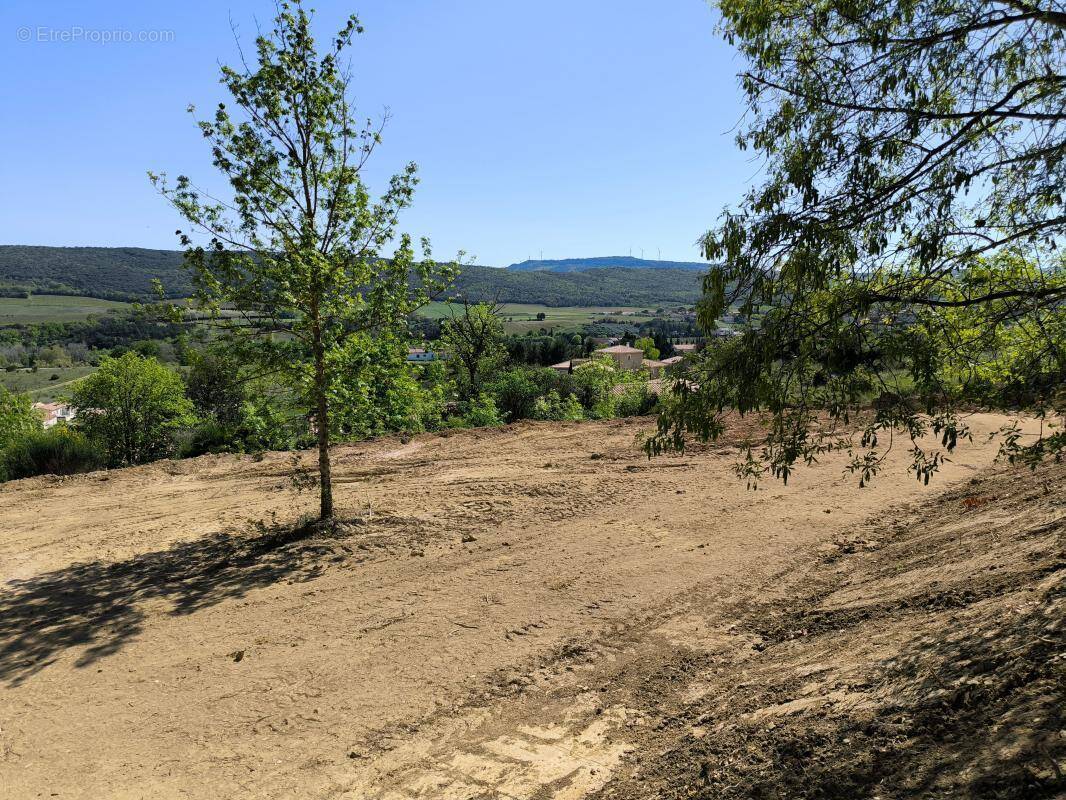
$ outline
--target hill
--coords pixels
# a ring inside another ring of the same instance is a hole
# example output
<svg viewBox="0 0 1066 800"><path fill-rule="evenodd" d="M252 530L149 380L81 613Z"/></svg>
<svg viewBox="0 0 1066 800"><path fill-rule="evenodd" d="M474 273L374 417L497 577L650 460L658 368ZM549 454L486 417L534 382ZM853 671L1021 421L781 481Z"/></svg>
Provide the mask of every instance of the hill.
<svg viewBox="0 0 1066 800"><path fill-rule="evenodd" d="M579 272L605 268L644 269L649 270L680 270L706 272L709 266L706 262L684 262L644 259L627 256L610 256L604 257L579 258L555 260L528 260L508 266L506 270L520 272L541 271L562 273Z"/></svg>
<svg viewBox="0 0 1066 800"><path fill-rule="evenodd" d="M191 282L182 267L182 252L136 248L58 247L0 245L0 296L27 292L78 295L114 300L141 300L153 298L153 279L161 282L168 297L182 297L191 294ZM694 303L700 294L700 275L689 269L599 268L569 272L508 270L472 265L464 268L455 290L471 299L556 306L592 306L603 305L640 306Z"/></svg>
<svg viewBox="0 0 1066 800"><path fill-rule="evenodd" d="M183 256L180 251L158 250L138 248L64 247L0 245L0 294L10 295L21 291L88 296L112 300L148 299L153 296L152 280L161 281L170 297L188 296L191 287L187 276L181 268Z"/></svg>

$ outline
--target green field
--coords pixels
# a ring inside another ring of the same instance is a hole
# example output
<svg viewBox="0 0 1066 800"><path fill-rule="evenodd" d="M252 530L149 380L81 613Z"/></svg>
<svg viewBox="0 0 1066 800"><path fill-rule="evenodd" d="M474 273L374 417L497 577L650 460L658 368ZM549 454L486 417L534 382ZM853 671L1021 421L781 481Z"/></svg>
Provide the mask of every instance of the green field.
<svg viewBox="0 0 1066 800"><path fill-rule="evenodd" d="M500 313L508 333L523 334L528 331L544 328L560 332L576 331L583 325L608 317L634 322L642 322L651 319L653 314L641 313L655 309L616 306L578 307L554 307L535 304L502 304ZM462 311L462 304L433 302L421 309L419 314L432 319L444 318ZM545 313L545 320L537 320L537 313Z"/></svg>
<svg viewBox="0 0 1066 800"><path fill-rule="evenodd" d="M10 391L21 393L28 392L35 401L50 401L69 392L73 382L93 372L97 368L85 365L64 368L40 366L37 372L21 369L12 372L0 371L0 383ZM52 379L51 375L59 375L57 379Z"/></svg>
<svg viewBox="0 0 1066 800"><path fill-rule="evenodd" d="M101 315L113 310L128 309L131 304L87 297L51 295L34 295L28 298L0 298L0 326L15 324L29 324L49 322L69 322L83 320L90 315Z"/></svg>

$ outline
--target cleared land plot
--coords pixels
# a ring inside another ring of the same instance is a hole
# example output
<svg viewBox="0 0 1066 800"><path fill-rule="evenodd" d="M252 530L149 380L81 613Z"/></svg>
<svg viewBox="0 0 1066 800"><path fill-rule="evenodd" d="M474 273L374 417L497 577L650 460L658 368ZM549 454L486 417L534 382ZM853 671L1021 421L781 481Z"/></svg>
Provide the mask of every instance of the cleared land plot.
<svg viewBox="0 0 1066 800"><path fill-rule="evenodd" d="M128 309L132 306L127 303L85 297L50 295L33 295L28 298L0 298L0 326L16 324L38 324L46 322L70 322L83 320L92 315L101 315L113 311Z"/></svg>
<svg viewBox="0 0 1066 800"><path fill-rule="evenodd" d="M982 414L971 419L977 444L962 448L929 488L909 476L906 448L896 448L874 486L859 491L839 455L752 494L731 472L737 453L730 442L648 462L634 440L651 420L519 425L341 447L334 453L338 508L346 520L336 531L295 540L287 531L317 500L293 488L291 455L215 456L63 479L38 478L0 486L0 797L177 798L258 797L343 798L579 798L621 782L626 797L655 796L639 787L643 755L671 752L676 717L713 744L714 717L692 723L676 709L701 700L704 685L743 692L744 710L758 711L761 653L788 652L791 626L758 611L795 612L790 577L875 538L871 528L900 519L899 504L920 504L982 475L995 453L986 438L1005 418ZM648 778L670 798L672 787L703 781L697 764L663 761ZM915 562L914 580L936 581L936 546ZM872 595L887 597L899 559L890 559ZM1012 508L992 502L980 509L1009 525ZM810 656L844 670L847 652ZM788 692L814 680L789 677Z"/></svg>

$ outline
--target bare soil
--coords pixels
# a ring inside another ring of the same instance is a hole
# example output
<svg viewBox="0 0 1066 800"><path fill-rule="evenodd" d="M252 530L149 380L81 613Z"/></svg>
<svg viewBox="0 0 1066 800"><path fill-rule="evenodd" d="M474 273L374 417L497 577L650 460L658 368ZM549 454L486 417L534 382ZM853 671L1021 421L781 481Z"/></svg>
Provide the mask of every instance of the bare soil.
<svg viewBox="0 0 1066 800"><path fill-rule="evenodd" d="M1004 419L978 415L975 437L927 488L906 473L907 453L897 451L873 486L860 491L838 456L752 494L731 473L740 425L726 443L648 462L634 442L648 420L521 426L383 441L336 449L337 501L345 522L326 532L299 527L316 499L292 486L292 456L210 457L70 478L21 480L0 489L0 798L425 798L1054 797L1065 791L1062 705L1066 656L1062 632L1066 469L1030 473L991 465L994 449L983 437Z"/></svg>

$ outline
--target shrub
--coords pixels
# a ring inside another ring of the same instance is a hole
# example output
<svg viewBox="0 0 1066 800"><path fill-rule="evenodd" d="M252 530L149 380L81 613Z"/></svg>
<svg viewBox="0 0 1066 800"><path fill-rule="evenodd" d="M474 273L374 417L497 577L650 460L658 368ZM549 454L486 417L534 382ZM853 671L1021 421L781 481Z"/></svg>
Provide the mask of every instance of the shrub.
<svg viewBox="0 0 1066 800"><path fill-rule="evenodd" d="M41 431L42 426L41 419L32 408L32 401L28 394L12 393L0 384L0 450L25 435Z"/></svg>
<svg viewBox="0 0 1066 800"><path fill-rule="evenodd" d="M178 455L182 458L193 457L210 453L236 452L242 449L240 440L235 431L222 425L213 419L207 419L188 430L179 432L176 437Z"/></svg>
<svg viewBox="0 0 1066 800"><path fill-rule="evenodd" d="M656 397L649 391L646 383L642 382L624 384L624 390L619 396L615 398L614 409L615 416L621 417L645 415L651 412L656 406Z"/></svg>
<svg viewBox="0 0 1066 800"><path fill-rule="evenodd" d="M563 399L556 390L552 390L545 396L536 399L532 415L533 419L542 420L567 421L578 421L585 418L584 410L575 395L567 395Z"/></svg>
<svg viewBox="0 0 1066 800"><path fill-rule="evenodd" d="M90 471L101 468L105 465L105 455L86 437L78 432L63 425L57 425L49 430L26 434L9 445L0 457L0 479L11 480L45 474L66 475Z"/></svg>
<svg viewBox="0 0 1066 800"><path fill-rule="evenodd" d="M462 418L463 423L469 427L489 427L502 425L503 421L493 399L485 393L481 393L467 404L467 408Z"/></svg>
<svg viewBox="0 0 1066 800"><path fill-rule="evenodd" d="M555 371L547 368L518 367L499 372L486 387L486 391L492 396L498 408L506 420L511 422L532 417L537 398L556 388L559 381Z"/></svg>

